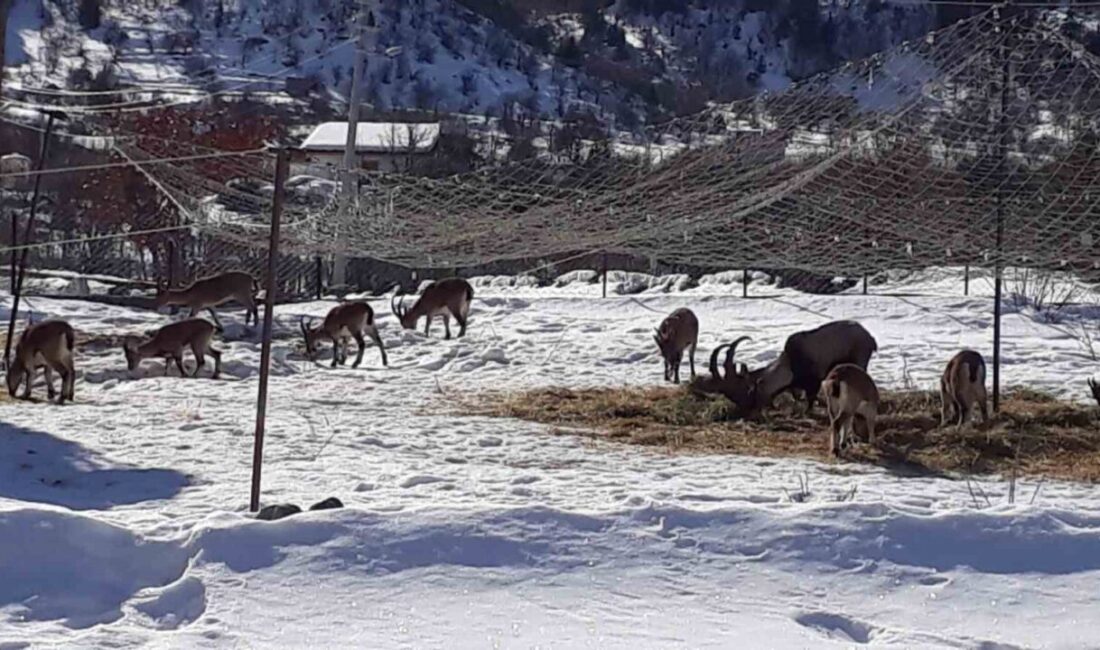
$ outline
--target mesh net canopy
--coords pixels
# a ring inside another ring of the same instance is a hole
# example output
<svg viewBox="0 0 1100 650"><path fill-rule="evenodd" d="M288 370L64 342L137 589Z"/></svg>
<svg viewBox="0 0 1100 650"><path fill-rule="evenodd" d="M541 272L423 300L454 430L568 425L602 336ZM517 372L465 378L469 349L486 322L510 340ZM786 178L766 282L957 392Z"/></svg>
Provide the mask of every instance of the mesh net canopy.
<svg viewBox="0 0 1100 650"><path fill-rule="evenodd" d="M349 206L335 182L300 176L291 180L280 250L291 260L338 253L422 268L455 268L508 260L559 259L601 251L706 267L786 268L837 274L946 265L1007 265L1082 271L1093 268L1100 225L1094 217L1100 197L1100 78L1100 61L1063 34L1064 13L992 10L872 57L798 83L786 91L719 106L632 133L579 141L568 153L537 145L522 161L506 155L470 173L435 178L399 173L356 172L359 190ZM184 225L208 243L207 272L223 266L262 268L272 195L273 155L265 154L143 165L142 169L177 207ZM179 144L130 134L113 145L120 156L137 162L181 155Z"/></svg>

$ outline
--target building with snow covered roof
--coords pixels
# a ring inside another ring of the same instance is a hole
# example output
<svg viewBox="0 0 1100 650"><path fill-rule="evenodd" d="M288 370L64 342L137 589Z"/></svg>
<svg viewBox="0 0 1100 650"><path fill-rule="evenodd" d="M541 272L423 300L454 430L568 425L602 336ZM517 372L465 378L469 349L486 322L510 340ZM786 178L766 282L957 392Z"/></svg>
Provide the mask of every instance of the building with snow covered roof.
<svg viewBox="0 0 1100 650"><path fill-rule="evenodd" d="M440 123L359 122L356 135L356 153L359 168L366 171L399 172L410 169L418 156L430 155L438 144L441 130ZM303 142L295 159L293 173L318 176L335 179L342 166L348 131L347 122L329 122L318 125Z"/></svg>

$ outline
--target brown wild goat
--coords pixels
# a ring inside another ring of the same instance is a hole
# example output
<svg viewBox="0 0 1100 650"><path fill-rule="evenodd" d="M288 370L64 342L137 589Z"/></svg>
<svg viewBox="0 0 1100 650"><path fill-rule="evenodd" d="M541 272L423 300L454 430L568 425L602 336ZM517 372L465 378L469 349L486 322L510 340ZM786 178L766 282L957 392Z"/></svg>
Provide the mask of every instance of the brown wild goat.
<svg viewBox="0 0 1100 650"><path fill-rule="evenodd" d="M988 422L989 418L985 385L986 371L985 363L981 354L972 350L963 350L954 356L949 362L941 378L941 426L946 426L950 420L960 427L965 423L975 404L979 406L983 422Z"/></svg>
<svg viewBox="0 0 1100 650"><path fill-rule="evenodd" d="M355 339L358 346L357 356L352 368L357 368L361 363L366 345L363 336L364 331L380 349L383 366L388 365L385 348L374 321L374 311L366 302L356 301L342 304L331 309L320 325L314 326L307 324L304 318L299 323L306 345L307 355L312 361L315 356L318 341L325 338L332 340L333 352L332 368L347 361L347 345L345 337L349 335Z"/></svg>
<svg viewBox="0 0 1100 650"><path fill-rule="evenodd" d="M432 319L438 316L443 318L447 340L451 338L449 324L452 315L460 326L459 337L465 336L470 306L473 298L473 288L466 280L459 278L449 278L434 282L425 288L418 300L411 307L405 307L403 296L399 303L396 295L391 301L391 309L404 329L415 329L420 318L426 316L425 336L429 336Z"/></svg>
<svg viewBox="0 0 1100 650"><path fill-rule="evenodd" d="M860 324L852 321L835 321L812 330L794 333L788 338L779 357L767 366L750 371L744 364L734 365L734 353L738 343L748 338L743 337L730 344L725 363L725 376L715 374L717 355L724 346L714 351L711 360L711 378L695 383L695 390L722 394L735 403L743 416L753 416L772 404L775 398L784 391L802 394L806 400L806 414L810 413L817 398L822 380L836 366L843 363L852 363L865 370L872 355L877 349L877 342Z"/></svg>
<svg viewBox="0 0 1100 650"><path fill-rule="evenodd" d="M55 369L61 376L61 388L58 405L74 398L75 370L73 360L75 345L74 329L66 322L59 320L48 320L31 325L24 330L17 343L10 366L7 370L6 378L9 395L15 397L20 384L26 382L22 399L30 399L36 368L43 365L49 400L56 394L52 381L52 373Z"/></svg>
<svg viewBox="0 0 1100 650"><path fill-rule="evenodd" d="M829 416L831 429L830 444L831 453L836 456L840 455L848 437L855 438L855 424L857 416L866 424L867 443L875 445L875 423L879 406L879 393L874 382L864 369L854 364L841 364L832 369L821 384L820 392Z"/></svg>
<svg viewBox="0 0 1100 650"><path fill-rule="evenodd" d="M185 289L175 290L159 288L154 302L157 308L165 306L184 306L190 309L189 317L194 318L203 309L208 309L219 329L221 325L213 308L221 305L231 300L235 300L246 308L245 325L248 325L250 315L254 324L258 324L258 313L256 297L259 287L255 279L249 273L233 271L197 280Z"/></svg>
<svg viewBox="0 0 1100 650"><path fill-rule="evenodd" d="M195 318L172 323L157 330L149 340L136 345L132 342L125 342L123 347L129 370L134 371L143 359L161 357L165 359L165 377L169 368L168 360L174 361L182 376L187 376L182 361L184 347L190 347L196 359L196 366L191 376L196 376L205 363L205 354L209 353L214 359L214 369L211 379L217 379L220 373L220 365L221 353L210 345L215 332L215 326L204 319Z"/></svg>
<svg viewBox="0 0 1100 650"><path fill-rule="evenodd" d="M654 336L655 341L664 360L664 372L665 380L680 384L680 371L684 350L690 347L689 362L691 375L694 380L695 374L694 357L696 352L699 330L699 323L697 317L690 309L681 308L676 310L662 321Z"/></svg>

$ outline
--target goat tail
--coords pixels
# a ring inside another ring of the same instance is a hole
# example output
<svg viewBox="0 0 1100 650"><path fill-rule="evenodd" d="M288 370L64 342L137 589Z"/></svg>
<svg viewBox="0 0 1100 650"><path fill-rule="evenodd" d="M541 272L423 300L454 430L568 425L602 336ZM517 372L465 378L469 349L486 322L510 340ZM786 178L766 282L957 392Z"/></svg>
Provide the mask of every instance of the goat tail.
<svg viewBox="0 0 1100 650"><path fill-rule="evenodd" d="M65 338L68 349L71 354L75 350L75 333L72 327L68 327L65 331Z"/></svg>
<svg viewBox="0 0 1100 650"><path fill-rule="evenodd" d="M971 383L977 383L979 379L979 372L984 373L985 369L983 360L979 358L976 363L967 364L969 368L969 378Z"/></svg>

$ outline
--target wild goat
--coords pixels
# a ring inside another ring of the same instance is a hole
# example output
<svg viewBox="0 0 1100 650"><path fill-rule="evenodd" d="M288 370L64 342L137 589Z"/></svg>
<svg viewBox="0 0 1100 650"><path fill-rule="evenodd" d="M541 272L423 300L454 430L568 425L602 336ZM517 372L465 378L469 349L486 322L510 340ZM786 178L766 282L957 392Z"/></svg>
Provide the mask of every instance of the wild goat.
<svg viewBox="0 0 1100 650"><path fill-rule="evenodd" d="M211 379L217 379L220 373L220 365L221 353L210 345L215 332L215 326L204 319L195 318L172 323L157 330L149 340L137 345L129 341L124 343L123 347L129 371L135 370L144 359L162 356L165 360L165 377L169 368L168 361L173 360L179 370L181 376L187 376L182 361L184 347L189 346L196 359L196 366L191 376L197 376L199 371L205 364L205 354L209 353L214 359L215 366Z"/></svg>
<svg viewBox="0 0 1100 650"><path fill-rule="evenodd" d="M73 360L75 345L74 329L66 322L58 320L48 320L31 325L24 330L17 343L6 377L9 395L14 398L21 383L26 382L22 399L30 399L36 368L43 365L49 399L54 398L56 392L53 386L52 374L55 369L61 376L61 390L58 405L74 398L75 370Z"/></svg>
<svg viewBox="0 0 1100 650"><path fill-rule="evenodd" d="M771 405L775 398L784 391L801 392L807 401L806 414L810 413L818 396L821 382L828 373L839 364L851 363L865 369L877 346L875 339L858 323L851 321L834 321L813 330L795 333L788 338L779 357L768 366L750 371L744 364L734 365L734 354L738 343L748 338L744 336L730 345L725 362L725 376L717 374L716 359L723 345L711 355L711 379L696 383L695 388L703 392L723 394L737 405L742 415L751 416Z"/></svg>
<svg viewBox="0 0 1100 650"><path fill-rule="evenodd" d="M963 350L954 356L949 362L941 378L941 426L946 426L949 419L957 425L962 426L966 421L976 402L981 410L983 423L989 420L985 383L986 371L984 359L978 352L971 350Z"/></svg>
<svg viewBox="0 0 1100 650"><path fill-rule="evenodd" d="M690 309L681 308L676 310L666 318L662 322L654 335L654 339L664 360L664 370L665 380L680 384L680 368L684 351L690 346L689 361L691 375L694 380L695 374L694 357L696 353L699 330L699 323L697 317Z"/></svg>
<svg viewBox="0 0 1100 650"><path fill-rule="evenodd" d="M421 295L411 308L405 307L403 296L398 303L396 295L391 301L391 309L404 329L415 329L420 318L426 316L425 336L430 336L431 320L439 315L443 318L446 333L445 338L451 339L449 324L452 315L460 326L459 337L465 336L470 306L474 295L472 286L465 280L460 278L449 278L434 282L425 288Z"/></svg>
<svg viewBox="0 0 1100 650"><path fill-rule="evenodd" d="M234 299L246 307L245 326L249 323L250 315L254 324L258 324L258 312L256 298L259 287L255 279L249 273L233 271L197 280L185 289L175 290L159 288L154 302L158 309L165 306L184 306L190 309L189 317L194 318L203 309L208 309L219 329L221 325L213 308Z"/></svg>
<svg viewBox="0 0 1100 650"><path fill-rule="evenodd" d="M346 335L355 338L358 347L357 357L352 368L357 368L361 363L366 345L363 336L364 331L380 349L383 366L388 365L385 348L374 321L374 311L366 302L356 301L338 305L330 310L320 325L314 326L307 324L304 318L299 323L306 345L307 355L312 361L315 356L318 341L324 338L331 340L333 345L333 353L332 368L347 361L347 350Z"/></svg>
<svg viewBox="0 0 1100 650"><path fill-rule="evenodd" d="M854 364L839 364L832 369L821 384L820 391L830 419L831 436L829 441L832 455L839 456L848 436L855 437L855 424L857 416L866 424L867 442L873 446L875 442L875 423L879 406L879 393L874 382L864 369Z"/></svg>

